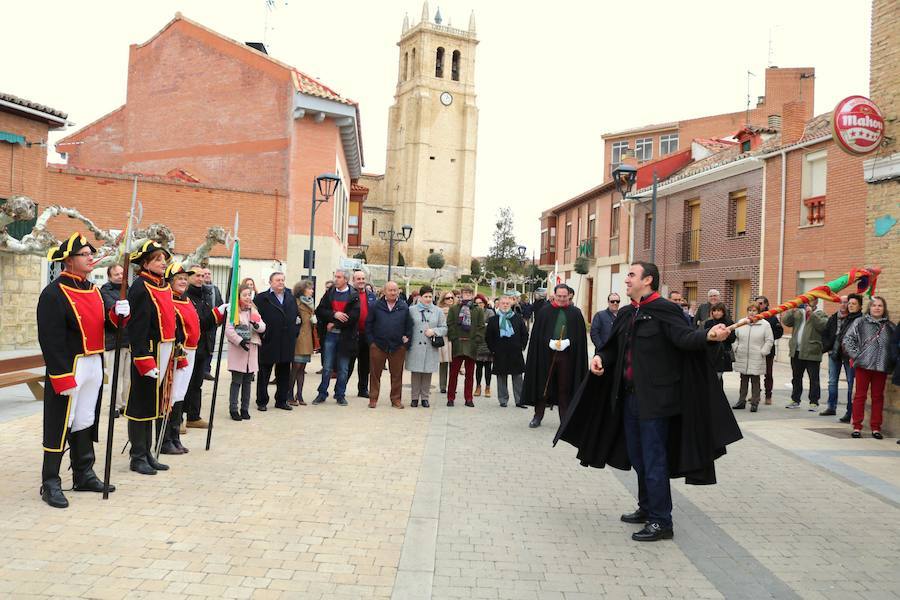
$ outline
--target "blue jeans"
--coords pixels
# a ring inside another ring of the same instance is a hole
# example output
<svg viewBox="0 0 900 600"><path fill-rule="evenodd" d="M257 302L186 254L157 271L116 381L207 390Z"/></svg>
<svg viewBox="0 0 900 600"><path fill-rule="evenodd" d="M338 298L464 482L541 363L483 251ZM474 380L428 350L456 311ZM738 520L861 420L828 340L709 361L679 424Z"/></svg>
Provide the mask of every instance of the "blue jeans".
<svg viewBox="0 0 900 600"><path fill-rule="evenodd" d="M648 521L657 523L663 527L672 527L672 502L667 457L667 443L670 419L666 417L660 418L640 419L637 398L631 394L626 397L624 405L624 425L626 445L628 456L637 474L639 493L639 507L650 515Z"/></svg>
<svg viewBox="0 0 900 600"><path fill-rule="evenodd" d="M841 369L843 368L847 382L848 387L847 394L847 406L846 413L851 414L853 390L855 375L855 369L849 365L849 357L833 358L829 353L829 365L828 398L827 405L829 409L837 410L838 394L838 386Z"/></svg>
<svg viewBox="0 0 900 600"><path fill-rule="evenodd" d="M339 351L340 339L340 333L327 332L325 336L322 352L322 361L323 367L322 380L318 388L318 394L327 399L332 372L337 370L337 377L334 392L335 399L344 399L349 373L350 358L346 355L342 355Z"/></svg>

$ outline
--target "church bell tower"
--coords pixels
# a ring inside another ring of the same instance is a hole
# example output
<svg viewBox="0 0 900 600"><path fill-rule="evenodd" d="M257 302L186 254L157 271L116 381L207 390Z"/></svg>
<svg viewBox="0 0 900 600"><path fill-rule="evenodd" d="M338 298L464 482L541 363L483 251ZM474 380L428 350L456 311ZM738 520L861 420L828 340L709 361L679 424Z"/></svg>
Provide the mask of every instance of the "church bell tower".
<svg viewBox="0 0 900 600"><path fill-rule="evenodd" d="M439 7L433 18L425 1L420 22L410 27L408 16L404 18L399 47L399 65L395 101L390 110L383 203L394 209L394 229L399 230L404 225L412 225L413 231L410 240L399 247L408 266L425 267L429 252L442 252L447 264L468 273L471 260L478 114L474 81L476 39L474 13L470 16L468 29L456 29L448 22L444 24Z"/></svg>

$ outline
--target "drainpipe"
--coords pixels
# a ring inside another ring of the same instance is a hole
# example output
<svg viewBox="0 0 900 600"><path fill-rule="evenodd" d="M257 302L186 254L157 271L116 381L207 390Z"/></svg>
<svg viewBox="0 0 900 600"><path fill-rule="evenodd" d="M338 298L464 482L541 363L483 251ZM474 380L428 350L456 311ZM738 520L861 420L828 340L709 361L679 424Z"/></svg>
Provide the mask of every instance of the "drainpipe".
<svg viewBox="0 0 900 600"><path fill-rule="evenodd" d="M763 289L764 285L764 267L766 232L765 218L766 214L767 164L763 160L763 170L761 198L760 231L760 248L758 290L756 296L764 295Z"/></svg>
<svg viewBox="0 0 900 600"><path fill-rule="evenodd" d="M781 192L780 215L779 263L777 278L777 305L782 304L783 267L784 263L785 214L786 210L786 152L783 148L780 153L781 157Z"/></svg>

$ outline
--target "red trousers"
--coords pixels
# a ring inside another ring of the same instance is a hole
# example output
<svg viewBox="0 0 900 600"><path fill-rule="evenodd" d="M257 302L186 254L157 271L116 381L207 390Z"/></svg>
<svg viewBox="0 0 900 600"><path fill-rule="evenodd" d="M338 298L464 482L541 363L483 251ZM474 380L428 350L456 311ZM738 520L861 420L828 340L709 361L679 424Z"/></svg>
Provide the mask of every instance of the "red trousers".
<svg viewBox="0 0 900 600"><path fill-rule="evenodd" d="M464 390L464 397L465 401L473 401L473 380L475 369L475 363L474 359L463 355L453 357L451 364L450 371L450 377L448 382L447 395L448 400L455 400L457 384L460 369L463 363L465 363Z"/></svg>
<svg viewBox="0 0 900 600"><path fill-rule="evenodd" d="M884 392L887 378L887 373L869 370L856 366L855 373L855 390L852 405L852 423L854 431L862 428L864 418L867 393L871 384L871 403L870 426L872 431L880 431L883 420Z"/></svg>

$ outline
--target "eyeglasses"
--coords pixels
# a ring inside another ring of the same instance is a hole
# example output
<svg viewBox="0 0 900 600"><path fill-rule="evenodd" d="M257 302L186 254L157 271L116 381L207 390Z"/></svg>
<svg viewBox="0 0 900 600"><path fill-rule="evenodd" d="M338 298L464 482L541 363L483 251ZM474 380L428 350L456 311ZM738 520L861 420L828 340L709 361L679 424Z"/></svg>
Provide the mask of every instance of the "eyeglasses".
<svg viewBox="0 0 900 600"><path fill-rule="evenodd" d="M81 252L79 253L72 254L69 256L87 257L91 257L93 256L93 252Z"/></svg>
<svg viewBox="0 0 900 600"><path fill-rule="evenodd" d="M454 298L454 296L446 296L445 295L444 300L453 300Z"/></svg>
<svg viewBox="0 0 900 600"><path fill-rule="evenodd" d="M611 304L619 304L620 302L621 301L617 299L615 300L609 300L608 302Z"/></svg>

